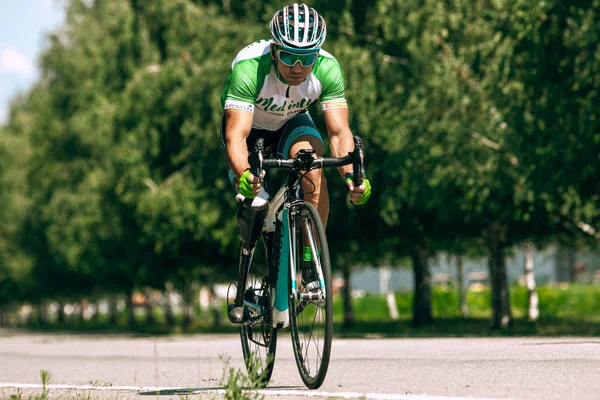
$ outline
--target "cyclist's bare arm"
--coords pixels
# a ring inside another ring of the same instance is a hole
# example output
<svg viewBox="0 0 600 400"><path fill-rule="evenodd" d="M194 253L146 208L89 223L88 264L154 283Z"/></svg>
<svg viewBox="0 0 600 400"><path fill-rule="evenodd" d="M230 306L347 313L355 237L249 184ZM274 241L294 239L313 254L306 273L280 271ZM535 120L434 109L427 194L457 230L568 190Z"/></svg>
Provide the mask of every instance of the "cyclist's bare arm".
<svg viewBox="0 0 600 400"><path fill-rule="evenodd" d="M226 155L231 169L237 178L250 166L248 162L248 150L246 142L252 127L253 113L246 111L231 109L225 110L225 133Z"/></svg>
<svg viewBox="0 0 600 400"><path fill-rule="evenodd" d="M348 108L334 108L324 111L324 117L330 141L331 156L336 157L342 157L347 155L354 150L354 146L353 135L349 127L348 118ZM348 166L339 167L338 169L342 177L347 173L353 173L352 165L346 165Z"/></svg>
<svg viewBox="0 0 600 400"><path fill-rule="evenodd" d="M348 108L334 108L324 111L324 117L329 135L331 152L333 157L342 157L348 155L348 153L354 151L354 146L353 135L349 127L348 118ZM359 200L366 189L364 185L355 187L352 181L348 180L346 184L348 188L351 201L355 202ZM348 173L353 173L352 165L338 167L338 169L343 178Z"/></svg>
<svg viewBox="0 0 600 400"><path fill-rule="evenodd" d="M253 118L253 113L241 110L227 109L225 112L225 134L226 156L231 169L235 176L233 184L236 190L240 191L240 178L245 171L250 168L248 161L248 149L246 141L251 131ZM245 190L251 189L254 195L257 196L261 189L260 179L250 173L247 177L243 178L245 183Z"/></svg>

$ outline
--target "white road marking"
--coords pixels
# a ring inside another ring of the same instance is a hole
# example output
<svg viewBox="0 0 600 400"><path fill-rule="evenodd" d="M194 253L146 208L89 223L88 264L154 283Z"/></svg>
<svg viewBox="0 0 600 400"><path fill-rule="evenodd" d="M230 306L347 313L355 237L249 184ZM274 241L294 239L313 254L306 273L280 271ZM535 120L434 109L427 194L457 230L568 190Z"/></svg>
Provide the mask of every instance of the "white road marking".
<svg viewBox="0 0 600 400"><path fill-rule="evenodd" d="M255 392L268 396L285 396L312 397L352 399L383 400L496 400L498 399L471 397L439 396L434 396L411 394L400 395L396 394L365 393L351 392L324 392L312 390L278 390L262 389ZM45 385L48 390L81 390L112 391L125 391L148 392L147 394L154 394L157 392L174 392L171 394L215 394L222 395L226 393L224 389L213 389L170 387L107 386L82 385L54 384ZM29 389L41 389L44 387L40 384L6 383L0 383L0 388Z"/></svg>

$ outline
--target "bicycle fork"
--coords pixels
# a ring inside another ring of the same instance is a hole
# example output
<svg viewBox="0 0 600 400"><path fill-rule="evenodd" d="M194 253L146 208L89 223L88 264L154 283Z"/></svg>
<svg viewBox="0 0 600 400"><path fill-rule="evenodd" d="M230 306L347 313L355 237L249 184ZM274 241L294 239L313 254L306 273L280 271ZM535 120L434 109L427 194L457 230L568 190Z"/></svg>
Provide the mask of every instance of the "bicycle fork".
<svg viewBox="0 0 600 400"><path fill-rule="evenodd" d="M293 267L293 258L290 257L290 250L295 248L291 245L293 233L290 236L289 221L287 208L280 211L281 218L280 225L281 232L277 232L276 236L282 235L275 240L280 240L280 248L278 264L278 269L276 287L273 310L273 327L284 328L288 326L289 322L289 303L288 296L290 292L288 284L290 271Z"/></svg>
<svg viewBox="0 0 600 400"><path fill-rule="evenodd" d="M291 283L292 287L292 296L297 296L297 299L306 302L315 302L319 303L325 300L325 291L324 293L325 284L321 261L319 256L320 254L314 234L310 225L306 219L298 218L292 218L302 227L293 227L292 231L292 242L297 243L296 234L305 235L310 249L316 272L319 283L319 290L304 292L306 291L297 292L296 269L300 267L296 264L295 260L300 260L296 253L292 255L292 262L290 268L292 275L292 279ZM298 313L302 311L302 304L297 311ZM302 251L299 249L294 246L295 251Z"/></svg>

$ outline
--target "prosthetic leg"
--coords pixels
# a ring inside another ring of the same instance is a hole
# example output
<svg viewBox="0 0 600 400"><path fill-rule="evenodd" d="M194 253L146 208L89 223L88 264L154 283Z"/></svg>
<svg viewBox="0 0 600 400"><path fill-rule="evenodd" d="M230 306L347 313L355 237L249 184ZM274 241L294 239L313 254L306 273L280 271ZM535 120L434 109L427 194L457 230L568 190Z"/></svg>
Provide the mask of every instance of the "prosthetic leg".
<svg viewBox="0 0 600 400"><path fill-rule="evenodd" d="M239 263L238 280L236 296L234 304L228 304L228 316L230 321L235 324L243 323L248 317L243 305L248 271L254 252L257 241L261 234L265 218L267 214L269 206L268 201L261 197L257 197L253 199L244 199L239 205L237 214L238 228L241 245Z"/></svg>

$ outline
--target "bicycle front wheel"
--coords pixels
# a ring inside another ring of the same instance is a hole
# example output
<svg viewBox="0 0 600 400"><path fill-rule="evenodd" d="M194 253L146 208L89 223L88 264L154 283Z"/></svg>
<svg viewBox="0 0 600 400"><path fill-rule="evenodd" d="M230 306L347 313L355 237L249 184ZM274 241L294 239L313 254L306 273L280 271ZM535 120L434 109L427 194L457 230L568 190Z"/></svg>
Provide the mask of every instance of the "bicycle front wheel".
<svg viewBox="0 0 600 400"><path fill-rule="evenodd" d="M289 303L290 307L290 325L293 347L297 365L300 375L305 385L312 390L321 387L327 373L329 363L333 330L333 302L331 284L332 280L328 246L325 233L325 228L316 208L310 203L303 202L296 206L294 211L295 249L297 272L294 278L297 284L290 282L292 292Z"/></svg>

